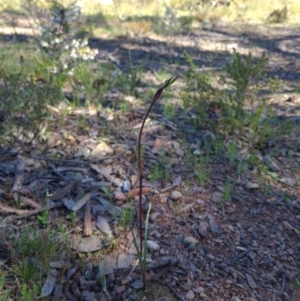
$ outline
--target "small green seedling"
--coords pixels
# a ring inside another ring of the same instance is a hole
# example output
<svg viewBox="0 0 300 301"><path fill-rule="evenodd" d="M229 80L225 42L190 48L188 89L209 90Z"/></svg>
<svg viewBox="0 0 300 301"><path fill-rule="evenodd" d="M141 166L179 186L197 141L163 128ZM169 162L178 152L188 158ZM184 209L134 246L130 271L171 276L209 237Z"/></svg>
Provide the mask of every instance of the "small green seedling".
<svg viewBox="0 0 300 301"><path fill-rule="evenodd" d="M44 225L49 224L50 220L49 215L49 210L43 210L41 214L37 216L38 221L42 223Z"/></svg>
<svg viewBox="0 0 300 301"><path fill-rule="evenodd" d="M72 226L73 227L77 226L76 225L76 217L77 213L74 211L72 211L70 215L70 218Z"/></svg>
<svg viewBox="0 0 300 301"><path fill-rule="evenodd" d="M231 198L233 188L231 182L228 180L227 180L223 191L222 194L222 199L220 203L220 207L224 207L224 206L228 200L229 201Z"/></svg>

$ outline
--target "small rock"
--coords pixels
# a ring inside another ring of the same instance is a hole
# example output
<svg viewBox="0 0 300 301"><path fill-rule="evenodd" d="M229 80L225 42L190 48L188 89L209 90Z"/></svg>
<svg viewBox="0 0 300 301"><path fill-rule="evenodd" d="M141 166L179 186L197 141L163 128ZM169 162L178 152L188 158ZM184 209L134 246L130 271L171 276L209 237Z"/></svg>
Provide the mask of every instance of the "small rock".
<svg viewBox="0 0 300 301"><path fill-rule="evenodd" d="M150 220L153 221L160 215L158 212L155 212L150 215Z"/></svg>
<svg viewBox="0 0 300 301"><path fill-rule="evenodd" d="M222 200L222 193L221 193L217 191L216 191L212 193L212 198L213 202L218 203L220 203Z"/></svg>
<svg viewBox="0 0 300 301"><path fill-rule="evenodd" d="M198 287L193 289L195 293L202 293L204 290L204 288L200 286Z"/></svg>
<svg viewBox="0 0 300 301"><path fill-rule="evenodd" d="M295 183L294 180L288 177L282 177L284 178L280 178L279 181L292 187L296 184Z"/></svg>
<svg viewBox="0 0 300 301"><path fill-rule="evenodd" d="M126 300L124 299L128 300L130 299L126 299L132 292L132 290L133 289L129 288L122 294L122 298L124 301Z"/></svg>
<svg viewBox="0 0 300 301"><path fill-rule="evenodd" d="M178 191L175 190L174 192L173 190L170 196L171 199L174 200L178 200L182 198L182 193Z"/></svg>
<svg viewBox="0 0 300 301"><path fill-rule="evenodd" d="M294 230L294 227L286 221L282 221L284 222L281 224L285 225L283 226L286 227L287 229Z"/></svg>
<svg viewBox="0 0 300 301"><path fill-rule="evenodd" d="M143 282L140 280L136 280L138 281L133 281L135 282L131 283L131 287L132 287L137 290L138 290L143 288Z"/></svg>
<svg viewBox="0 0 300 301"><path fill-rule="evenodd" d="M246 273L246 278L249 286L251 287L249 288L256 289L257 287L257 285L251 275L247 274Z"/></svg>
<svg viewBox="0 0 300 301"><path fill-rule="evenodd" d="M214 260L215 259L215 255L214 257L213 255L209 253L209 254L206 255L208 259L209 258L210 260Z"/></svg>
<svg viewBox="0 0 300 301"><path fill-rule="evenodd" d="M229 300L232 301L241 301L241 299L236 296L234 296Z"/></svg>
<svg viewBox="0 0 300 301"><path fill-rule="evenodd" d="M201 206L202 206L206 203L202 200L200 199L196 199L198 200L196 201L198 205L199 204Z"/></svg>
<svg viewBox="0 0 300 301"><path fill-rule="evenodd" d="M184 239L184 243L191 244L192 243L193 244L197 244L199 241L193 237L191 236L186 236Z"/></svg>
<svg viewBox="0 0 300 301"><path fill-rule="evenodd" d="M172 200L170 199L168 199L167 203L170 210L174 210L174 205Z"/></svg>
<svg viewBox="0 0 300 301"><path fill-rule="evenodd" d="M115 201L116 200L123 201L127 199L127 197L123 192L119 191L115 191L114 194Z"/></svg>
<svg viewBox="0 0 300 301"><path fill-rule="evenodd" d="M149 250L154 251L159 251L160 249L160 247L158 243L154 241L150 240L147 240L147 246Z"/></svg>
<svg viewBox="0 0 300 301"><path fill-rule="evenodd" d="M247 182L245 186L247 189L255 189L259 188L259 184L257 183L251 182Z"/></svg>
<svg viewBox="0 0 300 301"><path fill-rule="evenodd" d="M123 286L119 286L116 290L117 295L118 294L122 294L126 289L126 286L125 285L121 285Z"/></svg>
<svg viewBox="0 0 300 301"><path fill-rule="evenodd" d="M121 189L123 193L125 193L129 192L130 188L130 182L131 181L127 180L125 181L124 181Z"/></svg>
<svg viewBox="0 0 300 301"><path fill-rule="evenodd" d="M199 225L198 231L201 236L205 238L207 237L207 230L209 226L207 222L201 222Z"/></svg>
<svg viewBox="0 0 300 301"><path fill-rule="evenodd" d="M191 290L192 284L191 282L188 282L183 285L183 290L187 291Z"/></svg>
<svg viewBox="0 0 300 301"><path fill-rule="evenodd" d="M211 214L207 213L209 214L206 214L206 219L207 217L210 228L213 233L218 234L219 232L218 226L216 224L214 220L214 218Z"/></svg>
<svg viewBox="0 0 300 301"><path fill-rule="evenodd" d="M193 300L195 297L195 293L191 290L189 290L186 295L186 299L189 300Z"/></svg>

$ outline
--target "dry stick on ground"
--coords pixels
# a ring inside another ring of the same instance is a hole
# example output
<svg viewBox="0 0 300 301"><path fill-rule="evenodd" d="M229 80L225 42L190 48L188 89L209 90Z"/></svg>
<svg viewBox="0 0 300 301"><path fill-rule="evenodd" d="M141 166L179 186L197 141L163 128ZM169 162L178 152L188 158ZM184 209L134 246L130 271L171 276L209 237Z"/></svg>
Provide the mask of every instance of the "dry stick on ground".
<svg viewBox="0 0 300 301"><path fill-rule="evenodd" d="M2 222L1 221L0 228L6 227L7 226L7 222L11 222L12 220L17 219L27 218L31 216L46 210L50 210L54 208L62 206L60 203L58 203L53 205L44 207L29 211L25 213L15 216L10 216L6 217Z"/></svg>
<svg viewBox="0 0 300 301"><path fill-rule="evenodd" d="M112 156L108 156L100 158L93 160L82 161L63 159L58 159L43 157L32 155L30 156L32 159L41 160L52 162L71 164L84 165L88 165L92 163L98 163L107 160L115 159L121 156L133 148L134 148L134 146L130 146L129 148L117 154Z"/></svg>
<svg viewBox="0 0 300 301"><path fill-rule="evenodd" d="M173 287L168 283L166 283L167 286L171 291L176 298L181 301L185 301L185 299L179 295Z"/></svg>

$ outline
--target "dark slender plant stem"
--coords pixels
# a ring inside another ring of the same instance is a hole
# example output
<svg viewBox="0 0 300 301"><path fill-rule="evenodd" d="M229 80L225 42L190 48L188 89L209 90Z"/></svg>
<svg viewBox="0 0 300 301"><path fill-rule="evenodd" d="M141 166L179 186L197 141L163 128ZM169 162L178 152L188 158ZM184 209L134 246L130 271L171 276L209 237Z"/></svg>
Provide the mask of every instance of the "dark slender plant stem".
<svg viewBox="0 0 300 301"><path fill-rule="evenodd" d="M143 251L143 247L142 226L143 221L142 210L142 185L143 177L142 168L141 147L141 139L144 126L147 118L153 106L157 100L158 100L162 93L164 89L168 87L177 80L178 76L177 77L166 80L163 86L159 89L157 91L153 98L149 108L147 111L142 123L139 133L137 149L138 157L138 162L139 184L139 211L138 215L139 223L140 248L139 252L142 257ZM146 268L141 266L144 290L146 289Z"/></svg>

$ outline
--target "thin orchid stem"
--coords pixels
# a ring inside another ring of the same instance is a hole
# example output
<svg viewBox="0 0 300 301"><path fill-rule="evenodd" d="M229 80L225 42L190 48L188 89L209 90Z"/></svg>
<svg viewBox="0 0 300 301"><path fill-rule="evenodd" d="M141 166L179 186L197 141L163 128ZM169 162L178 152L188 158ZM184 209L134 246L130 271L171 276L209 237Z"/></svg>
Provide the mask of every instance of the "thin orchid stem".
<svg viewBox="0 0 300 301"><path fill-rule="evenodd" d="M140 248L139 252L141 256L143 252L143 247L142 226L143 221L142 210L142 185L143 177L142 168L141 147L141 142L142 134L145 123L152 108L155 103L159 98L162 94L163 90L171 85L177 80L178 76L174 77L167 80L166 80L163 86L159 89L157 91L153 98L149 108L147 111L142 123L139 133L137 149L138 157L138 162L139 184L139 211L138 215L139 223ZM141 267L142 269L142 274L144 287L144 291L146 288L146 272L145 268Z"/></svg>

